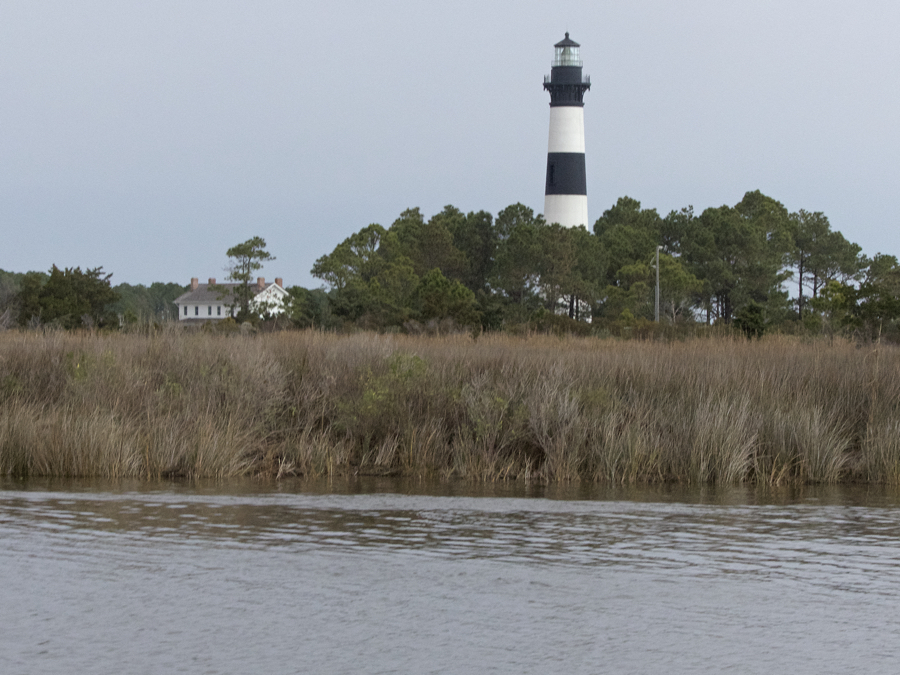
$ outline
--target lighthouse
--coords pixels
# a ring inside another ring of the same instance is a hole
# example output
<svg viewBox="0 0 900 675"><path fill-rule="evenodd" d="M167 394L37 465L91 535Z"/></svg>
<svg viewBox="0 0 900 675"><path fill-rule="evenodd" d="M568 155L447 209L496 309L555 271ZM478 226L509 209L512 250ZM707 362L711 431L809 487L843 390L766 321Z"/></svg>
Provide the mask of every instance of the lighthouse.
<svg viewBox="0 0 900 675"><path fill-rule="evenodd" d="M583 63L580 58L580 45L566 34L564 39L555 45L555 52L550 75L545 77L543 87L550 92L550 122L545 194L544 216L547 223L558 223L566 227L589 226L587 205L586 186L583 96L590 88L590 78L582 74Z"/></svg>

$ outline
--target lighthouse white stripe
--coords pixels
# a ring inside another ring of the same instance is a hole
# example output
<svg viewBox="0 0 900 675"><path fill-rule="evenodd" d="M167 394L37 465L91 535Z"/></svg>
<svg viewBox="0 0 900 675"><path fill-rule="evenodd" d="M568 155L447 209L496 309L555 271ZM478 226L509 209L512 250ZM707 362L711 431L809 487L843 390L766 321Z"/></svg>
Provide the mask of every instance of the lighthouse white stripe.
<svg viewBox="0 0 900 675"><path fill-rule="evenodd" d="M584 108L579 106L556 106L550 108L550 122L548 152L585 153L584 129Z"/></svg>
<svg viewBox="0 0 900 675"><path fill-rule="evenodd" d="M588 219L587 200L587 195L552 195L545 195L544 219L548 224L557 223L566 227L575 227L583 224L590 232L591 226Z"/></svg>

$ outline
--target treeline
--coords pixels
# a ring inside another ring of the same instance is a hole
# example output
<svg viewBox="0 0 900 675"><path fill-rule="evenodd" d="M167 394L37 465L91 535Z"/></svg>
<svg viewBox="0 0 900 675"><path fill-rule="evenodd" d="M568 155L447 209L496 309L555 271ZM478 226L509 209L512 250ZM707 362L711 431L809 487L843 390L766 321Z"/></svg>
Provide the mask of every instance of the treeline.
<svg viewBox="0 0 900 675"><path fill-rule="evenodd" d="M298 325L415 329L425 322L444 321L496 330L525 324L562 327L578 332L616 331L655 319L656 258L659 247L660 321L670 324L734 324L754 335L773 328L789 331L858 331L870 336L896 330L900 309L900 270L896 257L880 254L869 259L819 212L789 212L780 202L757 191L747 193L737 205L705 209L699 216L690 206L661 217L655 209L643 209L639 201L623 196L595 222L592 231L549 224L522 203L507 207L495 217L484 211L465 214L451 205L426 221L418 209L405 210L388 229L372 223L317 260L311 272L328 286L326 290L289 289L294 299L289 314Z"/></svg>
<svg viewBox="0 0 900 675"><path fill-rule="evenodd" d="M778 201L754 190L733 206L709 207L697 215L691 206L663 215L623 196L594 223L592 230L550 224L523 204L510 205L494 216L484 211L465 213L450 205L427 221L418 208L406 210L388 227L371 223L316 260L311 273L325 284L321 289L288 288L290 299L276 325L340 330L443 331L462 328L490 331L550 330L580 334L642 335L655 330L657 271L659 280L659 317L664 330L700 331L705 326L734 326L753 336L765 332L851 334L867 339L885 336L900 340L900 268L896 257L879 253L870 258L832 227L823 212L790 212ZM54 268L48 274L33 272L21 275L0 271L0 327L48 325L109 328L177 319L172 301L187 289L177 284L154 283L149 287L112 284L102 269ZM269 257L260 238L259 251ZM268 317L248 316L255 323Z"/></svg>
<svg viewBox="0 0 900 675"><path fill-rule="evenodd" d="M118 328L125 325L141 322L161 322L176 319L176 309L172 302L187 289L183 286L172 283L154 283L149 286L122 284L111 286L111 274L105 273L101 267L83 270L79 267L61 269L54 265L48 273L38 272L17 273L0 270L0 328L53 325L68 329L77 328Z"/></svg>

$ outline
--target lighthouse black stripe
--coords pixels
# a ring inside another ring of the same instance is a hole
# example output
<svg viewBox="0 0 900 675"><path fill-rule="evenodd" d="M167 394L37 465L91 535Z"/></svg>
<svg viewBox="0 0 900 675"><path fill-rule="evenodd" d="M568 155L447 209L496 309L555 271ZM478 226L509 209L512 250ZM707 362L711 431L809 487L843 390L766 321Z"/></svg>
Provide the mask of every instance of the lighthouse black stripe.
<svg viewBox="0 0 900 675"><path fill-rule="evenodd" d="M586 182L585 159L584 153L548 153L545 195L555 194L586 195Z"/></svg>

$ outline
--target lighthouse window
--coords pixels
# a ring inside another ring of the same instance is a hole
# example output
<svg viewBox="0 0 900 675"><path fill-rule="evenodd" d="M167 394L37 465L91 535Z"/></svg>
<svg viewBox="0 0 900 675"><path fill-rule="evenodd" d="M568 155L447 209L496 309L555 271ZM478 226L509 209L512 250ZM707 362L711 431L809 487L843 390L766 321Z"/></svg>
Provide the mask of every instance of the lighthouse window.
<svg viewBox="0 0 900 675"><path fill-rule="evenodd" d="M557 47L555 51L555 58L552 65L555 66L573 66L582 67L583 63L580 57L579 48L572 46L567 46L563 47Z"/></svg>
<svg viewBox="0 0 900 675"><path fill-rule="evenodd" d="M548 183L551 185L555 185L556 181L555 180L555 163L550 163L548 166Z"/></svg>

